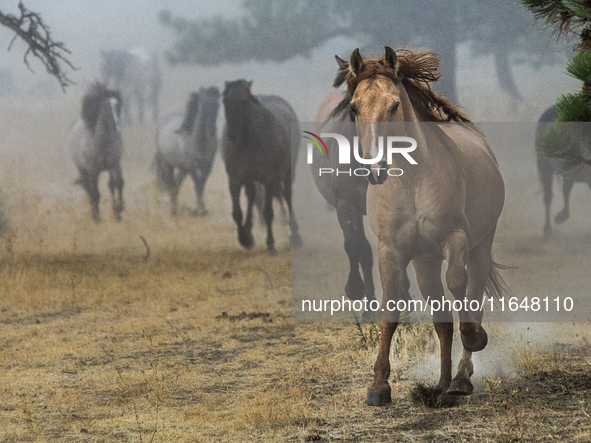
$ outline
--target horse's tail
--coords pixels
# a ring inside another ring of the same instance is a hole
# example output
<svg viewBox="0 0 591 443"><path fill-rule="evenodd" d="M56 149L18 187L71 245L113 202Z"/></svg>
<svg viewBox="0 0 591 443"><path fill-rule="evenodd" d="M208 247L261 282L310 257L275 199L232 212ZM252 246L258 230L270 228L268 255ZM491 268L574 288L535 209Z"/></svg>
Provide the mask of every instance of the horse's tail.
<svg viewBox="0 0 591 443"><path fill-rule="evenodd" d="M500 271L512 268L511 267L500 264L494 261L491 256L488 279L487 284L485 290L486 295L496 300L500 299L500 298L509 293L508 288L506 283L500 274Z"/></svg>

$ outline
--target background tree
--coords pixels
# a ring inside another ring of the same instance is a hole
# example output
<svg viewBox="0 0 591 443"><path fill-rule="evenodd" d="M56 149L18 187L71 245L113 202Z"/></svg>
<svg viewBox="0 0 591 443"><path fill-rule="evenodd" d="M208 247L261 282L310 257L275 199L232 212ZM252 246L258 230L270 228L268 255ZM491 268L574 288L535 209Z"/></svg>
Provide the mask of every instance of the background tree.
<svg viewBox="0 0 591 443"><path fill-rule="evenodd" d="M557 100L556 107L557 122L591 122L591 0L520 0L521 4L525 6L534 16L538 20L542 20L547 27L551 28L558 39L566 39L579 38L573 49L575 53L566 66L567 74L581 81L582 85L581 91L563 95ZM562 159L564 170L584 164L591 165L591 144L589 144L589 131L585 125L550 125L538 138L536 145L537 153L543 156Z"/></svg>
<svg viewBox="0 0 591 443"><path fill-rule="evenodd" d="M40 60L46 68L47 72L58 80L62 88L65 92L65 87L73 83L67 76L63 68L64 64L72 69L76 69L67 58L65 54L70 54L69 50L65 48L64 44L60 42L55 42L50 35L50 28L42 20L39 14L28 10L20 1L18 7L21 15L6 14L0 11L0 25L5 26L16 33L8 48L9 51L17 38L22 39L28 46L24 56L24 62L32 72L29 62L30 54Z"/></svg>
<svg viewBox="0 0 591 443"><path fill-rule="evenodd" d="M528 31L534 23L531 16L511 0L490 1L458 0L443 1L429 0L400 0L396 2L385 0L375 0L360 2L356 0L328 0L322 1L300 0L243 0L244 15L237 19L226 19L219 15L212 18L187 19L173 16L168 10L160 13L160 23L174 30L178 38L166 55L170 63L189 63L213 65L225 62L264 61L282 61L298 55L309 55L314 48L337 36L355 37L359 40L364 51L381 53L385 44L400 45L426 46L440 54L443 74L435 86L439 92L456 101L457 47L461 42L476 41L475 51L486 54L494 54L501 87L515 97L519 97L509 64L509 55L518 48L539 49L534 43L537 38Z"/></svg>

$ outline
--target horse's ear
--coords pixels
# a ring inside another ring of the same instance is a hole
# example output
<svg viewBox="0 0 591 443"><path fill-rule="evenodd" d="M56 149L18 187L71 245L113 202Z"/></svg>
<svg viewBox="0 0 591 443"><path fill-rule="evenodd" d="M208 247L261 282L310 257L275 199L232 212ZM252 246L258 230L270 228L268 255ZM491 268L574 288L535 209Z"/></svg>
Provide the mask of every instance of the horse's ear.
<svg viewBox="0 0 591 443"><path fill-rule="evenodd" d="M347 61L341 58L337 55L335 55L335 59L339 67L339 70L343 70L348 69L349 65Z"/></svg>
<svg viewBox="0 0 591 443"><path fill-rule="evenodd" d="M395 51L390 47L389 46L385 46L385 52L383 60L384 64L384 66L388 69L392 70L396 73L398 72L399 64Z"/></svg>
<svg viewBox="0 0 591 443"><path fill-rule="evenodd" d="M349 63L349 67L350 71L353 75L357 75L363 68L364 67L363 60L360 54L359 49L360 48L356 48L351 54Z"/></svg>
<svg viewBox="0 0 591 443"><path fill-rule="evenodd" d="M248 82L249 89L252 87L253 81L252 79L250 82Z"/></svg>

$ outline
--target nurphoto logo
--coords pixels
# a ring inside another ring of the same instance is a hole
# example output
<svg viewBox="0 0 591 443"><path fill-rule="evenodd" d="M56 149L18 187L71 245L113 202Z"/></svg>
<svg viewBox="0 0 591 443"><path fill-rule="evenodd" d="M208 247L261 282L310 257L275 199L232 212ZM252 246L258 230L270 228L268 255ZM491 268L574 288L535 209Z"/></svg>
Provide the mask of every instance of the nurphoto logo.
<svg viewBox="0 0 591 443"><path fill-rule="evenodd" d="M315 145L322 155L330 155L324 139L331 138L335 140L338 146L338 165L351 165L351 152L353 152L354 158L357 163L363 165L369 165L368 167L350 168L342 168L320 167L318 171L319 176L329 174L342 175L369 176L373 170L378 176L384 171L390 176L399 176L403 175L403 170L397 167L385 167L392 164L394 154L400 154L411 164L416 165L417 163L410 154L417 148L417 141L411 137L401 136L375 136L374 125L372 122L371 127L373 137L371 143L370 158L364 158L360 155L358 135L353 137L353 150L348 138L341 134L332 132L328 133L321 133L320 136L308 131L302 131L312 137L304 135L303 138L309 140L307 147L307 164L313 164L313 152ZM386 138L386 147L384 150L384 138ZM384 151L387 156L384 158Z"/></svg>

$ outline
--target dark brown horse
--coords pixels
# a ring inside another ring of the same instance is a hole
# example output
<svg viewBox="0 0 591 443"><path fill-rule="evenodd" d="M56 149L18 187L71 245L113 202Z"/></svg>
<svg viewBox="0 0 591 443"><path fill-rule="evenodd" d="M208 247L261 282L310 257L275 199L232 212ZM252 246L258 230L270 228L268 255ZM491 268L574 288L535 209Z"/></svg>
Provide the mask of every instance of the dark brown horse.
<svg viewBox="0 0 591 443"><path fill-rule="evenodd" d="M504 202L504 184L495 157L480 131L452 104L430 88L429 81L437 80L438 58L432 52L399 50L399 54L388 46L382 59L363 59L357 49L351 54L346 83L352 97L350 108L354 116L364 159L375 161L370 178L367 209L371 227L378 237L378 260L383 296L379 315L381 332L379 352L374 368L374 378L368 390L366 402L371 405L382 405L391 401L391 389L389 384L391 340L399 322L400 312L390 307L401 298L404 271L411 260L416 271L418 286L425 300L442 300L444 293L441 277L442 261L447 260L446 285L456 300L481 303L485 289L492 296L500 294L504 286L490 254L497 224ZM453 318L451 309L434 311L433 320L440 343L441 372L438 389L449 394L470 395L473 389L470 378L473 373L471 353L484 349L488 341L486 332L481 324L483 311L459 310L461 339L464 347L456 376L452 379L452 364ZM387 137L394 124L397 136L412 138L416 144L410 161L401 155L387 159L391 167L405 172L392 177L379 171L386 166L386 160L377 148ZM450 121L463 122L463 124L443 124Z"/></svg>
<svg viewBox="0 0 591 443"><path fill-rule="evenodd" d="M223 156L229 180L229 185L233 208L232 215L238 229L238 239L241 245L248 249L253 247L254 241L252 234L252 214L256 196L255 182L262 184L265 191L264 217L267 230L267 238L266 243L269 253L276 253L272 229L273 213L272 201L274 197L283 198L289 210L291 223L291 245L298 248L302 243L295 218L292 212L291 198L292 194L291 188L293 171L292 166L291 135L281 118L286 112L286 108L291 109L284 100L276 97L272 100L268 97L262 100L251 93L251 82L238 80L226 83L223 98L226 120L222 143ZM240 193L244 186L248 202L246 217L244 221L240 203ZM292 113L292 119L297 120L296 116Z"/></svg>
<svg viewBox="0 0 591 443"><path fill-rule="evenodd" d="M575 183L580 182L586 183L591 189L591 168L586 165L582 165L575 169L562 172L560 172L561 160L545 157L538 155L537 162L539 176L542 183L545 208L545 215L544 236L552 234L551 215L551 205L553 197L553 187L554 177L562 178L562 189L564 204L563 209L555 215L554 220L556 224L563 224L570 216L570 195ZM539 120L536 132L536 138L543 129L547 127L549 123L556 121L556 113L555 106L552 106L543 113Z"/></svg>

